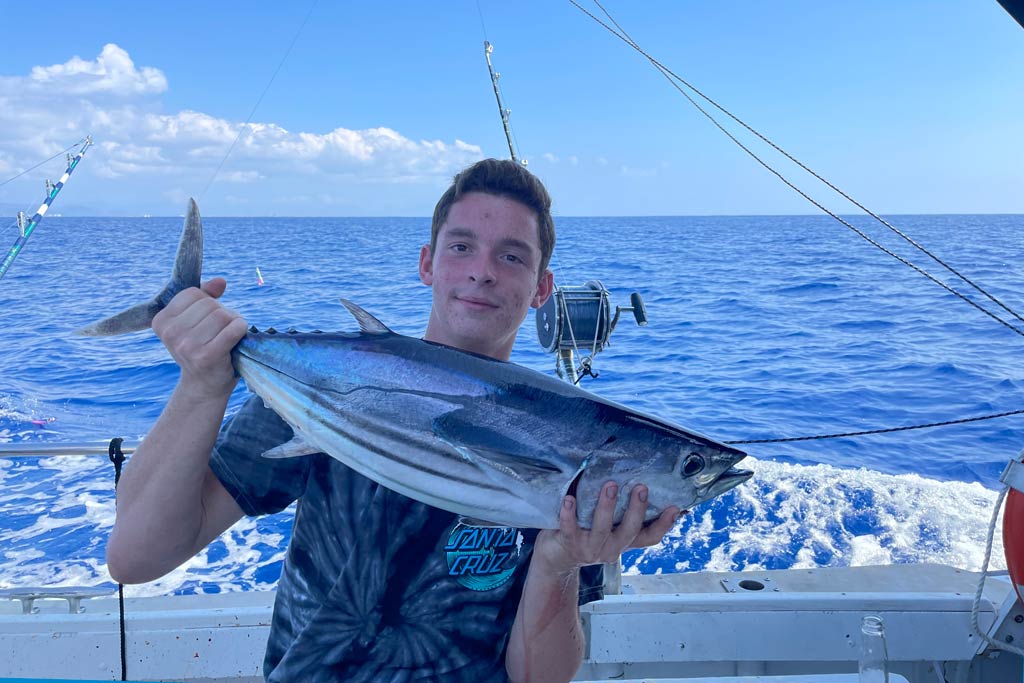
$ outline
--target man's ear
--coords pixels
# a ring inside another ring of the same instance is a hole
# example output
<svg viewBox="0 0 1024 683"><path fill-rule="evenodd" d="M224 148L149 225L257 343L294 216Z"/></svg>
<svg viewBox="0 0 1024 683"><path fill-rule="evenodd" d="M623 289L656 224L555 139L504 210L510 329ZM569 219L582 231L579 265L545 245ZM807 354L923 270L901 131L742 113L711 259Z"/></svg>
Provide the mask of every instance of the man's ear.
<svg viewBox="0 0 1024 683"><path fill-rule="evenodd" d="M432 261L432 251L429 245L422 245L419 259L419 274L422 283L428 286L432 285L433 278Z"/></svg>
<svg viewBox="0 0 1024 683"><path fill-rule="evenodd" d="M531 303L531 308L539 308L545 303L553 291L554 287L553 282L553 275L551 269L545 269L544 273L541 277L539 281L536 293Z"/></svg>

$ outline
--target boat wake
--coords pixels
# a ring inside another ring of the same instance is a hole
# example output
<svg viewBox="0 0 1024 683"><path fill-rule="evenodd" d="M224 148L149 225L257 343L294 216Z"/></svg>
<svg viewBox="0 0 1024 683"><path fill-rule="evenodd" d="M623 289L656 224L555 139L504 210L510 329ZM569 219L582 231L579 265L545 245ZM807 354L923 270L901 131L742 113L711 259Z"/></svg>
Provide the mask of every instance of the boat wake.
<svg viewBox="0 0 1024 683"><path fill-rule="evenodd" d="M866 469L845 469L825 464L809 465L788 464L750 458L745 461L756 472L753 479L726 496L684 518L662 545L628 554L623 558L627 573L766 570L831 566L853 566L914 563L940 563L975 572L981 569L990 517L998 494L977 483L932 480L913 474L889 475ZM991 569L1006 569L1001 540L996 534Z"/></svg>
<svg viewBox="0 0 1024 683"><path fill-rule="evenodd" d="M890 475L864 469L844 469L829 465L799 465L748 458L756 477L734 491L691 512L658 547L627 553L622 560L627 574L753 570L934 562L969 570L980 570L988 525L997 493L976 483L934 481L913 474ZM0 458L0 578L0 587L92 585L110 582L104 558L106 540L114 520L113 472L105 457L20 458ZM289 509L276 516L243 520L185 565L156 582L125 588L133 596L267 590L276 586L290 533L293 514ZM1006 567L998 537L993 553L993 569Z"/></svg>

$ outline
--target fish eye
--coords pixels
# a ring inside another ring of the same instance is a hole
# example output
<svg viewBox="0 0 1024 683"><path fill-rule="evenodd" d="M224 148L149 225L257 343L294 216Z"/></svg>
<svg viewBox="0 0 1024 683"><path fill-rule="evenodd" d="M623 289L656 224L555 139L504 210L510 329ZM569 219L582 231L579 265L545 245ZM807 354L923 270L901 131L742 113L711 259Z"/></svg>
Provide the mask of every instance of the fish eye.
<svg viewBox="0 0 1024 683"><path fill-rule="evenodd" d="M699 473L705 468L706 464L704 458L699 455L691 454L684 461L681 472L684 477L691 477Z"/></svg>

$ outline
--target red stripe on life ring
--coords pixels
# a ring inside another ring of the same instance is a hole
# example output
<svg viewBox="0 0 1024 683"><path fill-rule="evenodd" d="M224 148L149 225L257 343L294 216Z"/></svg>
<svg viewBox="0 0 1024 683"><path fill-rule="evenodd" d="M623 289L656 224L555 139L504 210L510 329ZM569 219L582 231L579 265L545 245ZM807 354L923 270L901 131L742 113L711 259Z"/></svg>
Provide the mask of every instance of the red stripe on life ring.
<svg viewBox="0 0 1024 683"><path fill-rule="evenodd" d="M1011 487L1008 493L1004 515L1003 526L1003 541L1008 571L1019 599L1024 603L1024 493Z"/></svg>

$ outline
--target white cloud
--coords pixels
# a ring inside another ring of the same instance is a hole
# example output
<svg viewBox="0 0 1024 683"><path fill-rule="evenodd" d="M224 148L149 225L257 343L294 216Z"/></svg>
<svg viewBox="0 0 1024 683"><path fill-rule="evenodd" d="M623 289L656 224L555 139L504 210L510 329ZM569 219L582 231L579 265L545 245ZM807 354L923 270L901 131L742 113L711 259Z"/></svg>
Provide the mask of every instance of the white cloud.
<svg viewBox="0 0 1024 683"><path fill-rule="evenodd" d="M172 188L168 188L161 192L162 198L168 201L176 207L183 207L191 196L190 193L179 187Z"/></svg>
<svg viewBox="0 0 1024 683"><path fill-rule="evenodd" d="M647 178L656 176L658 174L656 169L632 167L633 166L622 165L620 168L620 173L622 176L634 178Z"/></svg>
<svg viewBox="0 0 1024 683"><path fill-rule="evenodd" d="M150 67L137 68L127 52L115 44L104 45L100 54L95 60L87 61L75 56L65 63L48 66L37 66L32 69L29 78L23 79L23 86L31 90L56 89L66 94L85 95L102 93L126 96L159 93L167 89L167 80L160 70Z"/></svg>
<svg viewBox="0 0 1024 683"><path fill-rule="evenodd" d="M542 155L543 159L553 164L558 163L559 160L557 156L549 152L547 152Z"/></svg>
<svg viewBox="0 0 1024 683"><path fill-rule="evenodd" d="M5 151L0 167L25 168L91 133L97 144L89 153L91 174L103 183L94 193L126 196L125 187L149 185L143 190L153 202L178 201L204 188L231 148L231 153L214 180L234 185L233 204L244 198L241 186L251 187L249 199L265 204L278 192L283 195L294 194L289 186L323 177L341 177L345 182L335 184L336 191L354 193L353 186L360 183L431 185L431 191L464 166L484 156L481 147L463 141L413 140L390 128L375 127L358 130L340 127L324 132L291 131L275 122L243 123L188 109L170 113L161 111L159 94L167 90L168 83L160 69L136 66L125 49L109 43L93 61L74 57L63 64L34 67L27 76L0 76L0 148ZM339 203L351 202L352 196L335 200Z"/></svg>
<svg viewBox="0 0 1024 683"><path fill-rule="evenodd" d="M220 175L220 179L226 182L243 183L249 183L266 178L257 171L234 171Z"/></svg>

